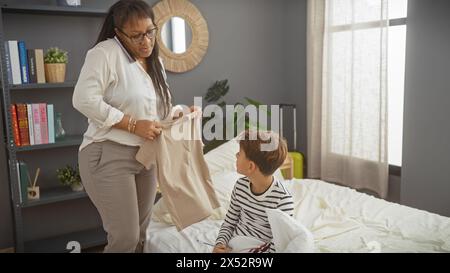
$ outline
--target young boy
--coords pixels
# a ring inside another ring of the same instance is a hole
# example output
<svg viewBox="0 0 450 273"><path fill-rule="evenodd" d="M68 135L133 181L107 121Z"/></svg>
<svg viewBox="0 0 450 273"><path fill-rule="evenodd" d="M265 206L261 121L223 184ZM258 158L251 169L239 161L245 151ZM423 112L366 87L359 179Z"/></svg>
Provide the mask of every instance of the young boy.
<svg viewBox="0 0 450 273"><path fill-rule="evenodd" d="M246 131L239 141L240 151L236 154L237 160L236 164L238 173L246 176L238 179L232 193L230 206L223 224L220 229L213 252L218 253L230 252L232 250L228 245L229 241L236 236L246 236L255 238L267 243L266 247L260 252L275 252L274 246L272 240L272 234L266 211L267 208L274 209L279 209L287 213L292 216L293 212L293 201L292 197L285 187L273 177L274 172L282 165L287 155L287 147L286 142L273 132L266 132L263 139L259 133ZM267 145L273 145L274 141L278 144L271 149L266 149ZM250 138L251 134L257 137Z"/></svg>

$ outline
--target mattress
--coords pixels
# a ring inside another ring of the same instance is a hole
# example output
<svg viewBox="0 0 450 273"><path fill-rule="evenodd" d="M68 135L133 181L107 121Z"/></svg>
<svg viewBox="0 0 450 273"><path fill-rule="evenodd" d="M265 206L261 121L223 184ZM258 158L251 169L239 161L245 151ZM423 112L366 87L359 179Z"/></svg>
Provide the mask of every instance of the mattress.
<svg viewBox="0 0 450 273"><path fill-rule="evenodd" d="M361 253L374 252L450 252L450 218L445 217L393 203L388 202L348 188L317 180L306 180L295 179L283 182L294 197L295 208L294 213L295 219L305 226L312 232L315 242L315 252L332 252L336 253L345 252ZM207 219L191 226L180 232L168 221L154 216L147 231L147 239L144 248L144 252L182 253L206 253L211 251L223 219ZM213 182L223 207L226 209L228 205L227 200L233 185L229 176L238 175L232 173L222 176L213 175Z"/></svg>

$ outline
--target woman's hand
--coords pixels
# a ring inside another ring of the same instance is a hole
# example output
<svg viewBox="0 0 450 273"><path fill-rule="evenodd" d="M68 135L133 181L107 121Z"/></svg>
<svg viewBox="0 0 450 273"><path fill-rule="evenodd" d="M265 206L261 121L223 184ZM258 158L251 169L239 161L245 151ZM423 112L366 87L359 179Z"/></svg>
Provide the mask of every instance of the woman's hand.
<svg viewBox="0 0 450 273"><path fill-rule="evenodd" d="M182 110L178 110L174 113L173 120L175 120L180 118L184 115L183 114Z"/></svg>
<svg viewBox="0 0 450 273"><path fill-rule="evenodd" d="M197 111L201 111L201 109L199 107L195 106L190 106L190 112L192 113Z"/></svg>
<svg viewBox="0 0 450 273"><path fill-rule="evenodd" d="M174 113L173 120L175 120L181 118L183 116L183 112L182 110L178 110ZM195 106L190 106L189 111L190 109L190 113L196 112L197 111L201 111L199 107Z"/></svg>
<svg viewBox="0 0 450 273"><path fill-rule="evenodd" d="M219 243L219 244L216 245L213 250L213 253L227 253L231 252L232 249L229 247L225 245Z"/></svg>
<svg viewBox="0 0 450 273"><path fill-rule="evenodd" d="M136 123L136 127L134 133L135 134L146 139L153 140L158 137L161 133L162 132L162 128L160 124L159 123L155 121L143 120L138 120Z"/></svg>

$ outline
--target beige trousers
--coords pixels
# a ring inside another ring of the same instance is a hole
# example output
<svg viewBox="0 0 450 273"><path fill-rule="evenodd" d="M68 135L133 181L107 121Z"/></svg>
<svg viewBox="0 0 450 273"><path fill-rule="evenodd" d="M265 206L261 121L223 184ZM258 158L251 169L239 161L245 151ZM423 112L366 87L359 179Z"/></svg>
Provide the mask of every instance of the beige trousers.
<svg viewBox="0 0 450 273"><path fill-rule="evenodd" d="M90 144L79 152L79 168L83 184L89 197L97 209L101 217L104 229L107 233L108 242L104 250L106 252L142 252L147 228L150 221L152 209L156 194L156 187L157 183L154 168L146 170L142 164L135 160L135 156L139 148L123 145L110 141Z"/></svg>

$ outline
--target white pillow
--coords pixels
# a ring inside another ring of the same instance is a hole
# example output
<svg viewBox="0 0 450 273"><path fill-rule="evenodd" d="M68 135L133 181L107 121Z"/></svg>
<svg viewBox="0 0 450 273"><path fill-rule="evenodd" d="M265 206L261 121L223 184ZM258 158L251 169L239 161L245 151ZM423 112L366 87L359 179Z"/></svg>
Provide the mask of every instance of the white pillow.
<svg viewBox="0 0 450 273"><path fill-rule="evenodd" d="M227 172L218 173L216 174L211 176L213 187L216 193L218 199L221 205L226 207L227 209L231 198L232 191L234 187L236 182L239 178L243 177L244 176L237 173L238 172L229 171Z"/></svg>
<svg viewBox="0 0 450 273"><path fill-rule="evenodd" d="M277 253L314 253L314 238L311 232L299 222L284 212L278 209L266 209L269 222L271 227L274 245Z"/></svg>
<svg viewBox="0 0 450 273"><path fill-rule="evenodd" d="M263 241L253 237L244 236L236 235L238 236L234 236L229 242L228 245L231 249L231 253L250 253L254 251L255 249L260 248L267 245L268 244Z"/></svg>
<svg viewBox="0 0 450 273"><path fill-rule="evenodd" d="M239 152L239 143L235 140L237 139L233 139L208 152L204 157L209 169L211 175L224 172L235 171L236 173L236 153Z"/></svg>
<svg viewBox="0 0 450 273"><path fill-rule="evenodd" d="M285 179L282 174L281 170L279 169L277 169L273 175L275 179L277 179L279 181L284 181Z"/></svg>

